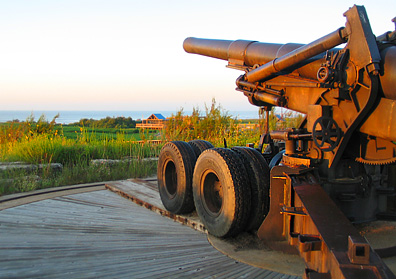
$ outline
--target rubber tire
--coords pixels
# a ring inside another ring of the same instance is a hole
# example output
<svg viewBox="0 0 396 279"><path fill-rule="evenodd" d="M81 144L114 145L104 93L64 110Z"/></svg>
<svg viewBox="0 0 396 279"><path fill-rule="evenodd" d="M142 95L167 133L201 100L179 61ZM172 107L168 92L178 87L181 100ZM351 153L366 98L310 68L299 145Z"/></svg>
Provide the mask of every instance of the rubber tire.
<svg viewBox="0 0 396 279"><path fill-rule="evenodd" d="M270 184L270 169L264 157L255 149L247 147L234 147L231 149L239 154L244 164L247 171L251 193L250 214L246 227L246 231L255 231L259 228L267 214L268 214L270 202L269 194Z"/></svg>
<svg viewBox="0 0 396 279"><path fill-rule="evenodd" d="M173 141L165 144L162 148L159 156L157 172L158 186L159 191L162 202L165 208L172 213L177 214L183 214L192 212L194 209L194 204L192 190L192 182L193 172L196 160L196 156L190 145L182 141Z"/></svg>
<svg viewBox="0 0 396 279"><path fill-rule="evenodd" d="M218 148L206 149L197 160L193 177L193 193L196 210L201 220L209 233L217 237L229 237L234 236L243 231L245 227L249 213L250 191L247 181L247 174L243 163L237 154L230 149ZM216 180L219 181L221 191L219 195L222 199L216 198L213 188L216 184Z"/></svg>
<svg viewBox="0 0 396 279"><path fill-rule="evenodd" d="M271 169L275 166L279 165L283 157L283 155L285 152L285 150L283 150L281 151L274 156L271 160L269 164L270 169Z"/></svg>
<svg viewBox="0 0 396 279"><path fill-rule="evenodd" d="M210 142L203 140L199 140L195 139L197 140L192 140L187 143L193 148L193 149L198 159L201 153L207 149L214 148L214 147Z"/></svg>

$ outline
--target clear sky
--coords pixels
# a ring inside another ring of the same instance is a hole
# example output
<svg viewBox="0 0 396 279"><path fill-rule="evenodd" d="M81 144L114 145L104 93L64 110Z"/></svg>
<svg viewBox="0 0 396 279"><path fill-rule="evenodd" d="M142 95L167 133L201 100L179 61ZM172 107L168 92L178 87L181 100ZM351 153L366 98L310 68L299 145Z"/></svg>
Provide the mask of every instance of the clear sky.
<svg viewBox="0 0 396 279"><path fill-rule="evenodd" d="M226 110L254 110L242 93L235 92L235 79L242 73L225 67L227 62L185 53L182 47L183 40L189 36L232 40L243 39L277 43L309 43L345 25L344 12L355 3L366 7L374 34L378 35L395 29L391 19L396 16L396 0L374 0L359 2L344 0L320 1L262 0L258 1L210 0L191 1L187 0L39 0L0 0L0 110L177 110L182 107L187 110L210 103L213 96Z"/></svg>

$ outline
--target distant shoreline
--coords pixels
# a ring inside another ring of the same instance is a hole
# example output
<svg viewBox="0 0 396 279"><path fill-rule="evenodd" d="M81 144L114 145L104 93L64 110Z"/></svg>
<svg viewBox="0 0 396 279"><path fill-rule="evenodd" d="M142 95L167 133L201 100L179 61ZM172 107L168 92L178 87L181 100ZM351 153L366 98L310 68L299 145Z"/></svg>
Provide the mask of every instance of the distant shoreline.
<svg viewBox="0 0 396 279"><path fill-rule="evenodd" d="M52 111L48 110L48 111L41 110L35 111L20 110L10 111L4 110L0 112L0 123L3 123L15 120L24 121L33 114L35 120L39 119L40 115L44 115L47 120L51 121L58 113L60 117L56 119L56 123L61 124L68 124L77 122L83 118L99 120L108 117L130 117L134 120L145 119L153 113L160 113L165 117L169 117L173 114L176 114L176 111ZM239 119L259 119L258 110L253 109L250 111L227 111L228 114ZM190 115L193 111L184 111L184 115Z"/></svg>

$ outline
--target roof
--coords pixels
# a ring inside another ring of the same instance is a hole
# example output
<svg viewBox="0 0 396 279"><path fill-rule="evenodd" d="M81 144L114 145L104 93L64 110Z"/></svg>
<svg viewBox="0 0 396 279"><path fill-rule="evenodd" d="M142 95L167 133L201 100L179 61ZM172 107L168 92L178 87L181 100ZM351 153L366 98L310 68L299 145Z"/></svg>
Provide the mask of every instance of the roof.
<svg viewBox="0 0 396 279"><path fill-rule="evenodd" d="M147 118L150 119L155 119L162 120L166 120L166 119L163 115L158 113L159 114L153 114L149 117Z"/></svg>

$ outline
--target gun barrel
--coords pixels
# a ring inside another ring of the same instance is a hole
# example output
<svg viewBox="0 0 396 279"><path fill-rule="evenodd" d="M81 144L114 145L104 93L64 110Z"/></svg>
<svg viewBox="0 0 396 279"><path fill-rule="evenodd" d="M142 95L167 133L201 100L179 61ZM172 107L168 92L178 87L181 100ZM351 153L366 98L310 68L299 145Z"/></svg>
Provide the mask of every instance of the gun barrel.
<svg viewBox="0 0 396 279"><path fill-rule="evenodd" d="M184 40L183 47L186 52L210 57L228 61L229 66L250 67L257 65L264 65L267 63L284 56L297 50L306 47L306 45L293 43L281 44L257 42L258 41L240 40L227 40L205 39L190 37ZM323 56L310 57L312 58L305 58L303 65L299 65L296 69L299 74L304 77L316 79L318 70L323 62Z"/></svg>
<svg viewBox="0 0 396 279"><path fill-rule="evenodd" d="M185 39L183 45L184 50L189 53L198 54L206 56L220 59L224 60L228 60L228 50L229 46L234 42L230 40L223 40L203 39L190 37Z"/></svg>
<svg viewBox="0 0 396 279"><path fill-rule="evenodd" d="M250 66L251 67L257 64L263 64L274 59L279 56L290 52L303 46L302 44L296 44L292 43L284 44L264 43L255 41L243 40L228 40L206 39L190 37L185 39L183 45L184 50L189 53L202 55L223 60L228 60L230 64L237 63L240 65Z"/></svg>
<svg viewBox="0 0 396 279"><path fill-rule="evenodd" d="M301 76L314 80L316 80L318 71L321 66L325 61L324 56L320 54L329 49L336 51L333 47L345 42L344 28L341 28L307 45L290 43L286 44L282 44L264 43L255 41L241 40L220 40L195 38L191 37L184 40L183 46L186 52L210 57L228 61L229 66L250 67L257 65L263 65L250 71L245 74L245 80L252 83L269 77L274 74L284 70L293 70ZM381 65L382 70L380 77L384 96L389 99L396 100L396 46L388 46L380 51L382 60Z"/></svg>

